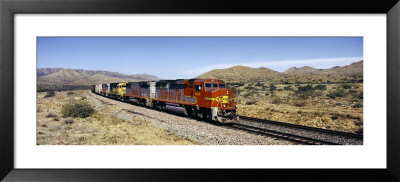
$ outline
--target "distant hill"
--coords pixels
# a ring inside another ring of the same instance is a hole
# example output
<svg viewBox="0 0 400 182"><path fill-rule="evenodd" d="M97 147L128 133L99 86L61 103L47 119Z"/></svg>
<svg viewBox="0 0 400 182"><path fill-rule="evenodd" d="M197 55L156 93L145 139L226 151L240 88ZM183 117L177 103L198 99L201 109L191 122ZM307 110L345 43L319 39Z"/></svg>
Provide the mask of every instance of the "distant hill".
<svg viewBox="0 0 400 182"><path fill-rule="evenodd" d="M37 68L37 85L66 85L83 86L87 86L92 84L103 83L117 82L126 81L132 81L153 80L159 80L161 79L153 75L143 74L127 75L116 72L102 71L94 71L79 69L50 68Z"/></svg>
<svg viewBox="0 0 400 182"><path fill-rule="evenodd" d="M312 73L316 73L321 71L321 69L317 69L312 67L306 66L299 68L293 67L289 69L282 73L287 74L297 74Z"/></svg>
<svg viewBox="0 0 400 182"><path fill-rule="evenodd" d="M340 67L341 66L336 66L332 68L328 69L317 69L312 67L306 66L299 68L293 67L283 72L285 74L326 74L343 75L362 74L363 72L363 60L360 60L362 61L352 63L352 64L346 66Z"/></svg>
<svg viewBox="0 0 400 182"><path fill-rule="evenodd" d="M349 65L342 67L338 66L328 69L317 69L309 66L305 66L300 68L293 67L281 73L268 68L260 67L262 68L253 68L249 67L241 66L240 65L224 69L218 69L212 70L198 76L197 78L202 78L221 79L227 82L238 82L259 81L281 83L314 83L335 82L339 82L358 81L362 79L363 69L363 60L353 63Z"/></svg>
<svg viewBox="0 0 400 182"><path fill-rule="evenodd" d="M276 71L266 68L263 67L259 68L254 68L243 66L235 66L230 68L224 69L215 69L198 76L197 78L221 79L228 82L239 81L246 81L250 79L253 80L262 80L267 78L274 79L278 77L279 77L280 73Z"/></svg>

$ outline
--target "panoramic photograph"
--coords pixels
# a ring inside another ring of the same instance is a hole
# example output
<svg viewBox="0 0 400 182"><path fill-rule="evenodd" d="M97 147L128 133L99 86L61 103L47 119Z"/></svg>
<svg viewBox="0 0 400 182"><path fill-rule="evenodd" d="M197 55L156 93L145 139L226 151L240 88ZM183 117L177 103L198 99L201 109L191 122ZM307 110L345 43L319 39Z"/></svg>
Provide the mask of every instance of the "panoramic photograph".
<svg viewBox="0 0 400 182"><path fill-rule="evenodd" d="M363 37L37 37L37 96L36 141L37 145L363 145Z"/></svg>

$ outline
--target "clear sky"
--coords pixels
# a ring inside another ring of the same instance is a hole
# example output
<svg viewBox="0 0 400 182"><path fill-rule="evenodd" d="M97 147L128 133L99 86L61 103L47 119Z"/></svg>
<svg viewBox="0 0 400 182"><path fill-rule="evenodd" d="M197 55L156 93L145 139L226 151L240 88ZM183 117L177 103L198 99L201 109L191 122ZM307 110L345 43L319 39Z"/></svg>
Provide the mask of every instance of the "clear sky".
<svg viewBox="0 0 400 182"><path fill-rule="evenodd" d="M226 68L237 65L247 66L256 68L265 67L281 72L293 67L311 66L317 68L330 68L334 66L343 66L363 59L363 37L358 37L37 37L37 62L38 68L66 68L92 70L101 70L117 72L128 74L138 74L145 73L157 76L164 79L192 78L210 70L220 68Z"/></svg>

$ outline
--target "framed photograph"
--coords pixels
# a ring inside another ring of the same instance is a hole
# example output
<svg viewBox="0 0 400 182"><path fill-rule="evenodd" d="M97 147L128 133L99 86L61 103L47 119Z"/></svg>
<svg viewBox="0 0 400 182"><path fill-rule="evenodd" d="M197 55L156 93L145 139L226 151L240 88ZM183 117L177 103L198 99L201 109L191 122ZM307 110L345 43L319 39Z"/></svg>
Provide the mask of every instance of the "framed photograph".
<svg viewBox="0 0 400 182"><path fill-rule="evenodd" d="M1 97L1 179L8 181L32 180L113 181L146 181L163 180L184 181L188 179L220 181L229 177L240 179L255 179L267 176L275 181L290 181L294 180L317 181L322 179L400 181L398 125L399 29L400 7L398 1L378 2L339 1L319 2L309 1L298 3L287 1L245 2L168 2L158 1L136 2L96 1L31 1L1 2Z"/></svg>

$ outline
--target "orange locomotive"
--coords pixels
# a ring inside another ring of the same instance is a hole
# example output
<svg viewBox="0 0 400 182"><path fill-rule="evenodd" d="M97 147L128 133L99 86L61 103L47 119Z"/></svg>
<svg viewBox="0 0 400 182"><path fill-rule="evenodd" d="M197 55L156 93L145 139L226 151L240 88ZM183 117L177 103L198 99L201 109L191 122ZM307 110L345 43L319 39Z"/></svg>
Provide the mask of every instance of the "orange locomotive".
<svg viewBox="0 0 400 182"><path fill-rule="evenodd" d="M234 102L234 92L230 89L226 88L224 81L215 79L194 79L186 80L180 79L178 80L165 80L141 82L128 82L126 85L126 92L123 96L124 99L136 102L136 103L161 110L179 110L187 115L191 117L195 117L216 121L223 123L234 122L239 118L236 114L236 106Z"/></svg>

